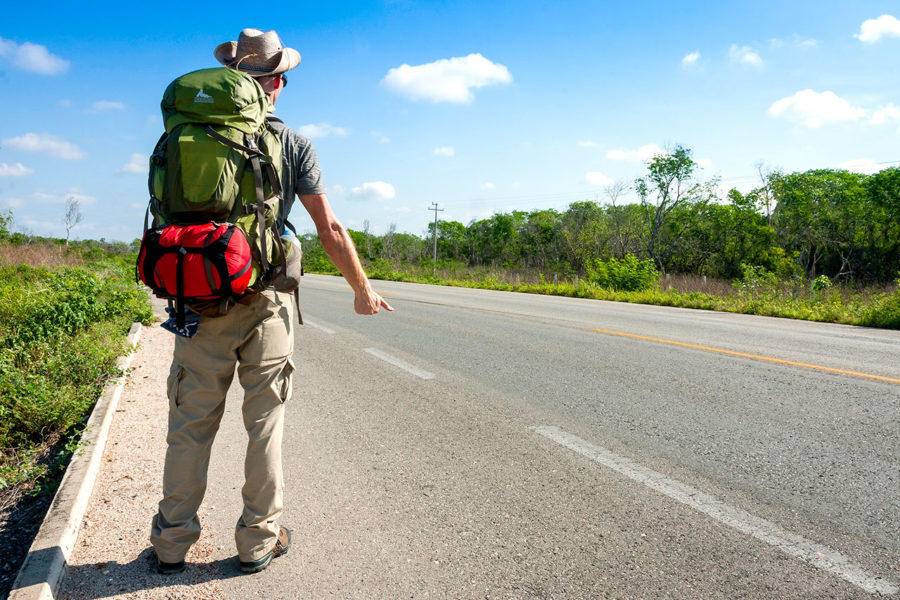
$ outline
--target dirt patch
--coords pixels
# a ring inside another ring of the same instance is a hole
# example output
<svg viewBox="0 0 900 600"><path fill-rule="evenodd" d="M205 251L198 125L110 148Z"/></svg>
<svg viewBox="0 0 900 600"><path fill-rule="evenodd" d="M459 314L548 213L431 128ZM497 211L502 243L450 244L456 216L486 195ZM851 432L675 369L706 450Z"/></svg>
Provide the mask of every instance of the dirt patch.
<svg viewBox="0 0 900 600"><path fill-rule="evenodd" d="M0 547L0 598L5 598L13 583L45 516L67 467L71 453L65 450L65 440L59 440L45 451L40 462L48 466L48 473L41 478L41 489L35 490L30 482L4 490L0 494L0 539L4 540Z"/></svg>
<svg viewBox="0 0 900 600"><path fill-rule="evenodd" d="M51 503L53 496L52 492L35 496L21 496L8 508L0 514L0 538L3 542L0 546L0 598L6 598L44 517Z"/></svg>

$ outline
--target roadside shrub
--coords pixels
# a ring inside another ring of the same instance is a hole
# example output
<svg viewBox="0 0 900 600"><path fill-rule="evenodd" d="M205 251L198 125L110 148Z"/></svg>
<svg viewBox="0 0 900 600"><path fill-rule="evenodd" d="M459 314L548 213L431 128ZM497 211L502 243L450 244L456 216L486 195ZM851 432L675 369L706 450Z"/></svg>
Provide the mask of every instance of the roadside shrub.
<svg viewBox="0 0 900 600"><path fill-rule="evenodd" d="M894 329L900 329L900 289L890 294L886 294L876 299L864 308L858 324L867 326Z"/></svg>
<svg viewBox="0 0 900 600"><path fill-rule="evenodd" d="M20 490L36 487L47 468L47 453L59 442L65 442L78 427L94 403L104 382L115 373L116 358L124 349L124 336L133 320L150 322L152 314L146 293L133 281L133 256L103 255L85 266L47 268L24 265L0 266L0 502L6 489Z"/></svg>
<svg viewBox="0 0 900 600"><path fill-rule="evenodd" d="M611 258L605 261L597 259L587 264L587 278L589 282L601 288L619 291L643 291L652 289L657 285L660 275L653 262L647 259L641 260L632 254L627 254L623 259Z"/></svg>
<svg viewBox="0 0 900 600"><path fill-rule="evenodd" d="M813 292L818 292L826 290L831 288L833 284L831 280L828 276L823 274L818 276L813 280L811 284L811 288Z"/></svg>
<svg viewBox="0 0 900 600"><path fill-rule="evenodd" d="M769 271L764 266L758 266L742 263L741 266L742 278L735 284L739 289L752 291L773 288L778 285L779 279L777 275Z"/></svg>
<svg viewBox="0 0 900 600"><path fill-rule="evenodd" d="M333 264L328 257L321 244L317 236L308 234L299 237L303 253L303 266L305 272L340 275L339 271Z"/></svg>

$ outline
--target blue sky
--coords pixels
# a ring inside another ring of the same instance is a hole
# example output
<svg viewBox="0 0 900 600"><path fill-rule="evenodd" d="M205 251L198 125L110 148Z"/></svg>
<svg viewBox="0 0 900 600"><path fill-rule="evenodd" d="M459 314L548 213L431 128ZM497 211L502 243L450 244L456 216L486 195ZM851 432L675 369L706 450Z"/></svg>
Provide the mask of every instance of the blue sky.
<svg viewBox="0 0 900 600"><path fill-rule="evenodd" d="M613 180L633 180L651 153L676 143L688 145L704 166L704 177L721 176L724 187L750 188L757 160L789 170L840 166L868 172L900 159L900 7L896 1L618 2L396 2L266 3L266 17L248 3L190 3L175 11L147 3L18 3L5 9L0 35L0 208L12 209L18 227L36 234L60 235L64 199L71 194L82 200L84 219L74 236L129 240L139 236L146 195L145 159L161 132L158 103L168 82L184 72L213 65L212 48L247 27L278 30L285 43L304 55L279 103L277 114L291 126L314 134L332 203L345 224L358 229L367 219L376 233L395 223L400 230L422 233L430 216L426 208L434 200L446 208L441 217L466 221L501 210L559 207L580 199L604 199L603 189ZM312 226L298 204L293 219L303 230Z"/></svg>

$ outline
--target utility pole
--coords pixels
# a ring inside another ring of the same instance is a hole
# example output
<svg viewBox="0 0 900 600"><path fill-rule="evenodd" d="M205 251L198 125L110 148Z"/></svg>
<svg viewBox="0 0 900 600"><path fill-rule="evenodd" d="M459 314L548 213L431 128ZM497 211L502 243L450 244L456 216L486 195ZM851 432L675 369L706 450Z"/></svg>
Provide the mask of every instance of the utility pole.
<svg viewBox="0 0 900 600"><path fill-rule="evenodd" d="M442 212L445 210L438 208L438 203L433 202L431 206L427 209L430 211L434 211L433 245L433 260L435 264L432 269L434 270L436 264L437 256L437 246L438 224L438 212Z"/></svg>

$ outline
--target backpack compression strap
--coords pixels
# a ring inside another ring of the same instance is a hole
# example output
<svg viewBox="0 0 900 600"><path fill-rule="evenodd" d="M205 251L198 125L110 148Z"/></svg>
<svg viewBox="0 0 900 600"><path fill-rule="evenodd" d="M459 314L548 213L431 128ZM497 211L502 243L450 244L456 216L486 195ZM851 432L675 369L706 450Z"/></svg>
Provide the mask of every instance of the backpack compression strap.
<svg viewBox="0 0 900 600"><path fill-rule="evenodd" d="M253 140L248 138L249 143L245 145L234 141L218 133L210 126L206 126L205 131L216 140L230 147L246 153L254 174L254 178L256 197L256 210L261 251L260 261L263 273L268 273L269 265L267 254L268 250L265 233L265 198L262 168L260 157L264 156ZM269 176L270 186L274 181L273 192L280 194L280 185L277 178L274 174L274 167L267 163L267 171L272 170Z"/></svg>

